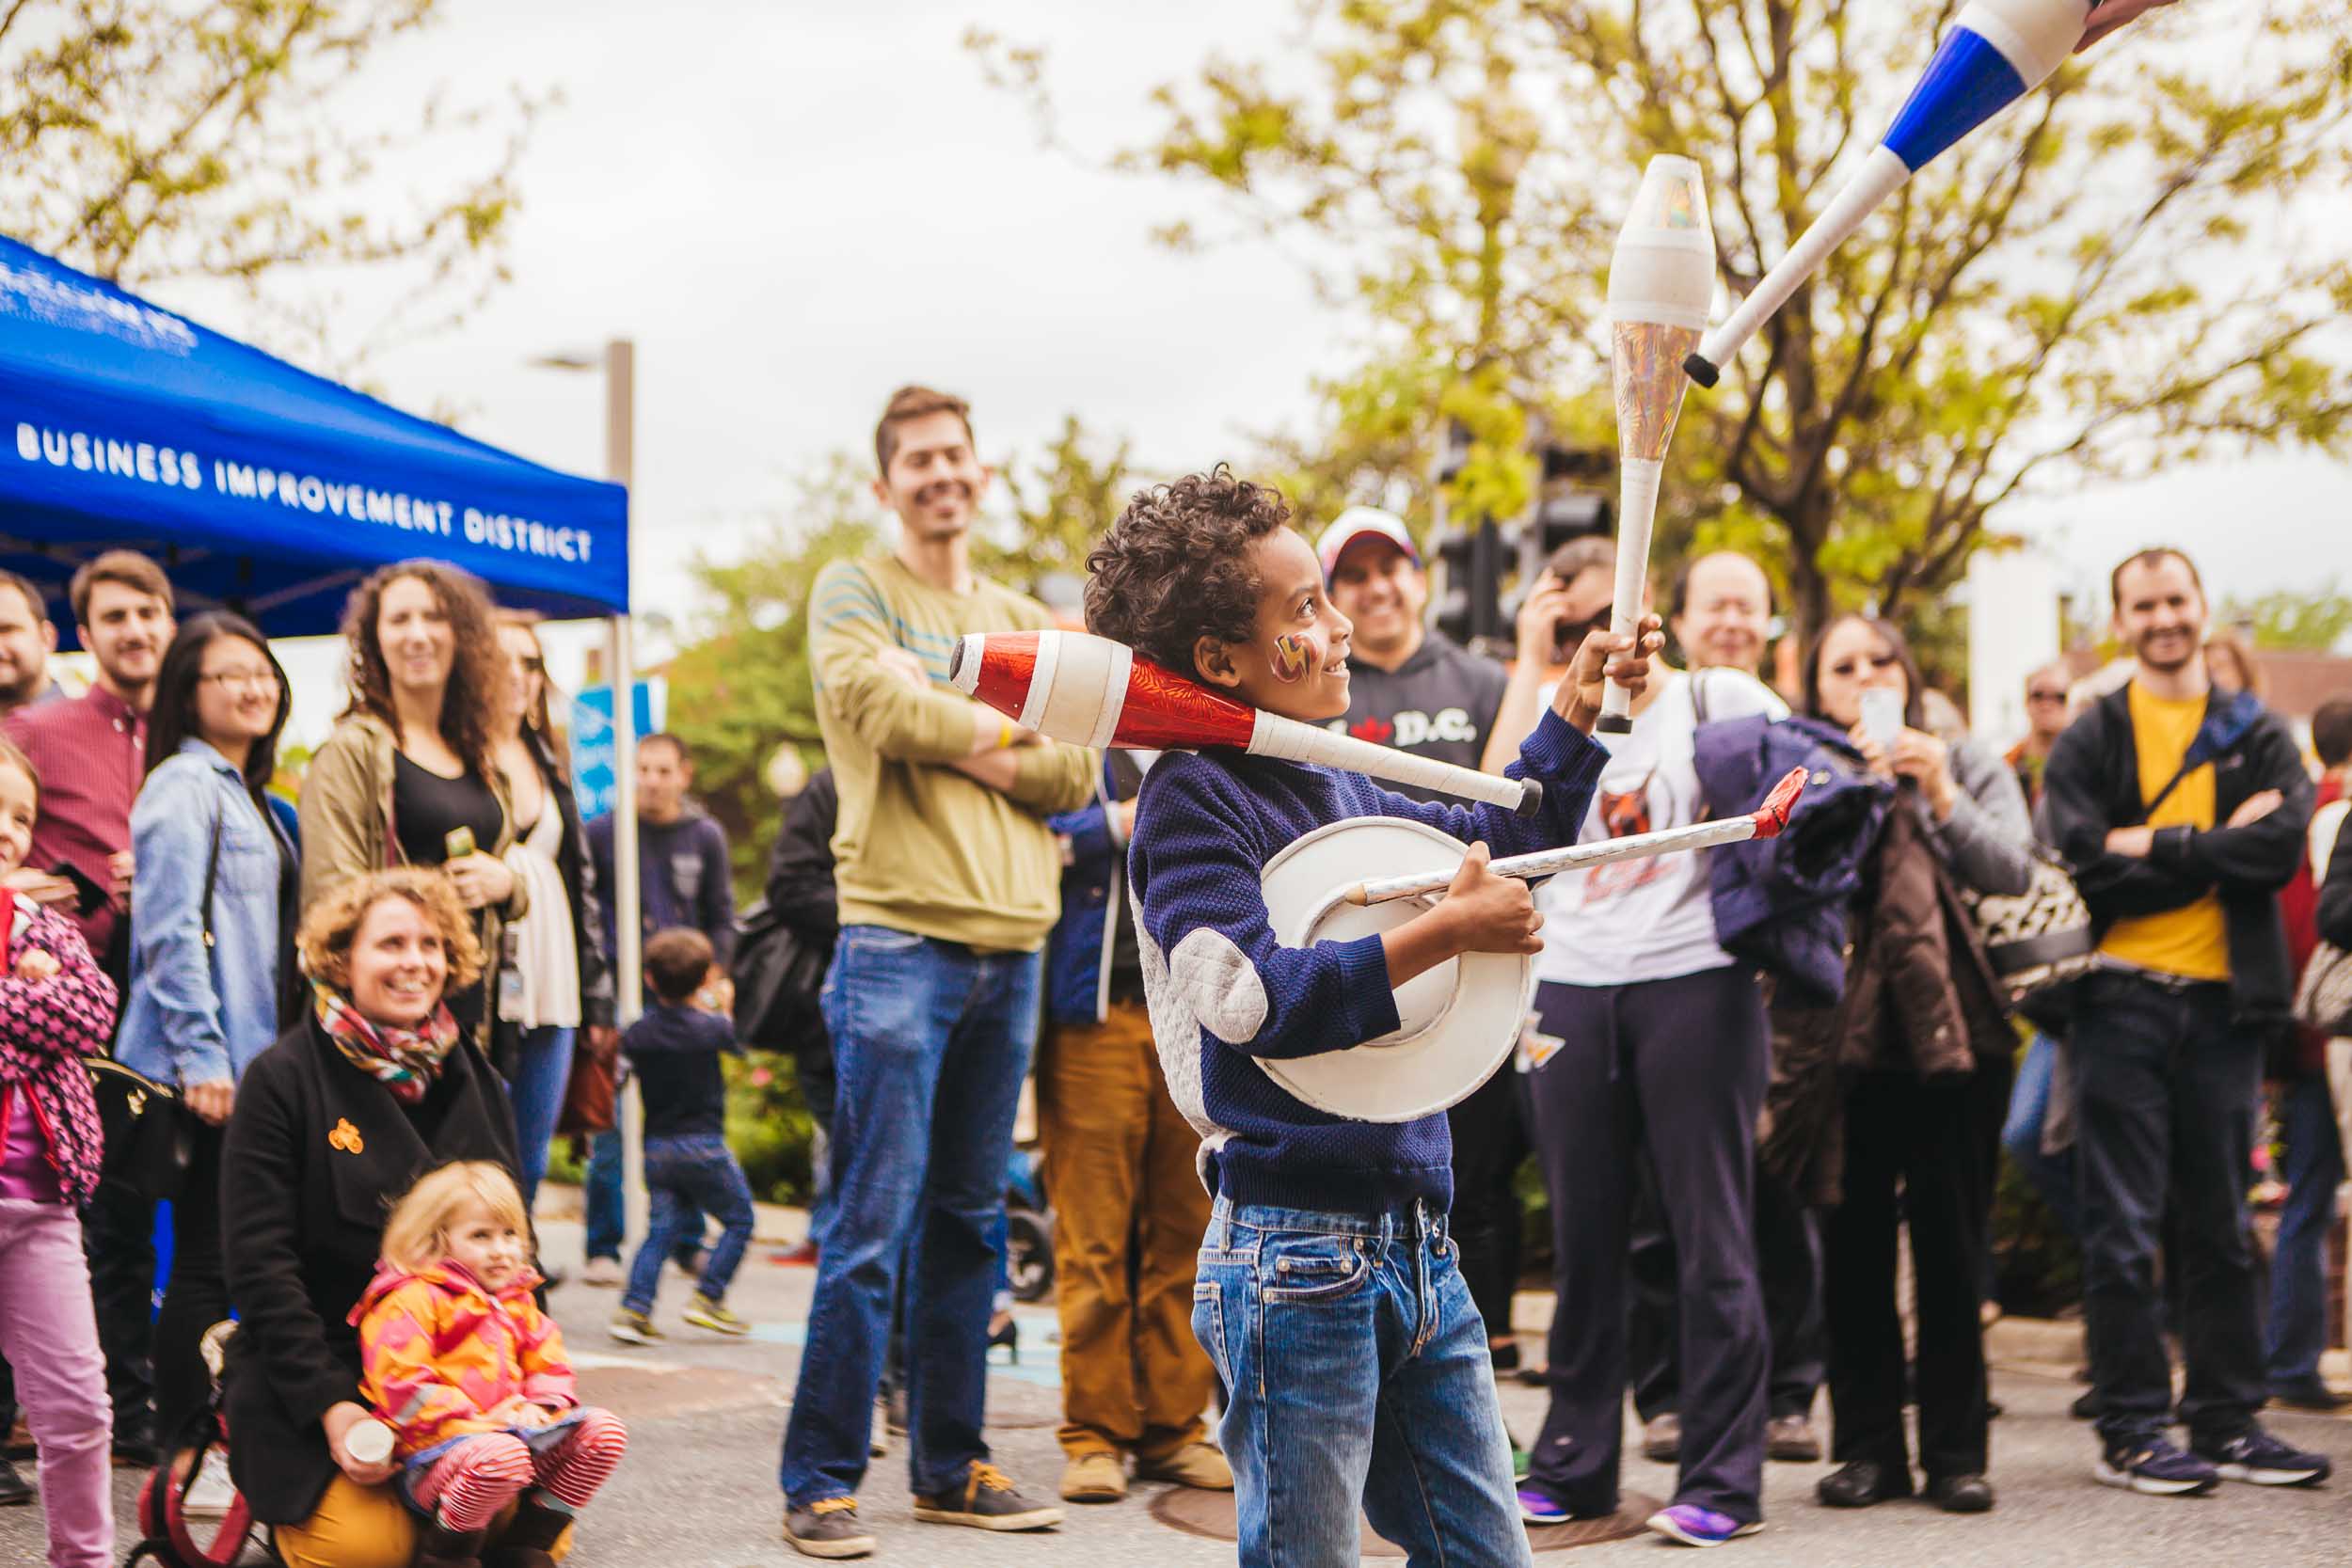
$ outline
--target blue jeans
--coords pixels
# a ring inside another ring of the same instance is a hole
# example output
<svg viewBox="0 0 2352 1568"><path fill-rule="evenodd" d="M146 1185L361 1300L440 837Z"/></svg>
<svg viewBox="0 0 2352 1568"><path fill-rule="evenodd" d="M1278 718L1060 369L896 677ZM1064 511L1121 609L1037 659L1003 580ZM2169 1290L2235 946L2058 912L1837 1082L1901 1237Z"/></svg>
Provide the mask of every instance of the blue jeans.
<svg viewBox="0 0 2352 1568"><path fill-rule="evenodd" d="M568 1085L576 1032L572 1028L548 1025L523 1032L514 1078L509 1087L516 1127L520 1170L518 1185L528 1212L548 1167L549 1148Z"/></svg>
<svg viewBox="0 0 2352 1568"><path fill-rule="evenodd" d="M2344 1154L2327 1080L2316 1075L2290 1081L2283 1088L2279 1114L2286 1145L2284 1178L2289 1189L2280 1220L2272 1266L2272 1290L2265 1349L2268 1382L2275 1391L2311 1390L2320 1385L2319 1360L2327 1340L2325 1263L2327 1235L2334 1214L2336 1191L2345 1176Z"/></svg>
<svg viewBox="0 0 2352 1568"><path fill-rule="evenodd" d="M647 1313L656 1299L660 1269L683 1242L700 1243L706 1212L717 1216L725 1229L709 1252L700 1278L699 1291L714 1302L722 1300L753 1235L755 1218L752 1195L742 1170L720 1134L696 1134L688 1136L647 1138L644 1148L644 1176L649 1196L648 1232L632 1263L623 1301L626 1309Z"/></svg>
<svg viewBox="0 0 2352 1568"><path fill-rule="evenodd" d="M2042 1139L2057 1053L2056 1044L2037 1031L2017 1070L2000 1139L2005 1149L2067 1233L2079 1241L2082 1234L2074 1150L2070 1148L2053 1156L2042 1151Z"/></svg>
<svg viewBox="0 0 2352 1568"><path fill-rule="evenodd" d="M625 1241L624 1145L617 1127L593 1134L584 1196L585 1227L584 1256L590 1259L604 1258L619 1260ZM685 1266L702 1247L705 1227L692 1223L677 1229L673 1257Z"/></svg>
<svg viewBox="0 0 2352 1568"><path fill-rule="evenodd" d="M608 1258L618 1260L625 1240L624 1151L621 1132L617 1127L593 1134L584 1195L585 1253L587 1259Z"/></svg>
<svg viewBox="0 0 2352 1568"><path fill-rule="evenodd" d="M780 1482L792 1507L855 1493L867 1466L869 1433L903 1256L906 1260L910 1481L918 1495L947 1490L989 1452L982 1436L987 1327L999 1263L1005 1176L1018 1096L1035 1045L1041 964L1038 954L990 953L875 926L844 927L821 996L838 1072L830 1164L834 1208L820 1247L815 1291L780 1467Z"/></svg>
<svg viewBox="0 0 2352 1568"><path fill-rule="evenodd" d="M2266 1398L2256 1273L2244 1204L2263 1061L2260 1039L2233 1022L2228 986L2208 983L2176 990L2125 973L2096 972L2083 979L2071 1051L2078 1105L2087 1345L2100 1406L2099 1433L2110 1443L2132 1441L2161 1432L2171 1421L2172 1389L2155 1263L2169 1196L2173 1244L2169 1259L2183 1281L2178 1319L2188 1371L2178 1409L2193 1438L2225 1442L2245 1431Z"/></svg>
<svg viewBox="0 0 2352 1568"><path fill-rule="evenodd" d="M1406 1548L1411 1563L1464 1568L1526 1568L1533 1560L1514 1493L1511 1450L1493 1376L1486 1325L1458 1270L1458 1252L1442 1217L1422 1207L1370 1216L1306 1212L1217 1199L1197 1263L1192 1328L1231 1392L1219 1433L1235 1478L1239 1561L1246 1568L1354 1568L1359 1560L1359 1506L1382 1536Z"/></svg>

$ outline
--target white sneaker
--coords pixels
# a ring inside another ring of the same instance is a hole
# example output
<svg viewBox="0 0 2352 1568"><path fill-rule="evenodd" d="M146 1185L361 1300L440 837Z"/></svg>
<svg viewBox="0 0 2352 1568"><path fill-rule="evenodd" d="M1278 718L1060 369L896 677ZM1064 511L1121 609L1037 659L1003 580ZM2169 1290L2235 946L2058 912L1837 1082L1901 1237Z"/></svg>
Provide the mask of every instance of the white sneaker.
<svg viewBox="0 0 2352 1568"><path fill-rule="evenodd" d="M618 1288L623 1282L623 1275L617 1260L610 1258L599 1257L588 1259L580 1277L584 1285L600 1288Z"/></svg>
<svg viewBox="0 0 2352 1568"><path fill-rule="evenodd" d="M226 1456L215 1449L208 1452L203 1465L183 1491L181 1510L187 1517L218 1518L226 1515L238 1496L229 1475Z"/></svg>

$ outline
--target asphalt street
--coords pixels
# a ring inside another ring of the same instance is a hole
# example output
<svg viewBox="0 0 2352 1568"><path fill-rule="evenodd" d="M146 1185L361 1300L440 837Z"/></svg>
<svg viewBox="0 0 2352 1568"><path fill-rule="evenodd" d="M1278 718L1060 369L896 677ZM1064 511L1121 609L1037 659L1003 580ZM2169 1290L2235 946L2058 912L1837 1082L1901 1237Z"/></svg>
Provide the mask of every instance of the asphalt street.
<svg viewBox="0 0 2352 1568"><path fill-rule="evenodd" d="M2145 1499L2091 1482L2092 1439L2065 1411L2078 1389L2068 1376L2069 1336L2005 1325L1994 1390L2007 1411L1995 1426L1993 1474L2000 1503L1991 1515L1954 1518L1915 1502L1837 1513L1812 1501L1811 1487L1828 1465L1772 1465L1767 1482L1768 1529L1730 1546L1731 1561L1757 1568L1828 1568L1836 1564L2163 1565L2201 1568L2221 1560L2280 1568L2344 1564L2352 1534L2352 1478L2309 1492L2231 1486L2205 1499ZM747 1259L729 1304L757 1326L750 1338L729 1340L680 1323L688 1281L671 1272L655 1315L671 1338L660 1347L620 1346L604 1332L618 1293L567 1282L553 1297L590 1400L621 1413L631 1430L628 1460L583 1518L575 1568L734 1568L798 1561L781 1543L775 1460L813 1278L810 1269L775 1264L764 1241ZM1151 1505L1166 1488L1139 1485L1125 1503L1077 1509L1057 1531L998 1536L912 1520L901 1446L873 1465L860 1501L882 1544L877 1561L908 1564L1211 1565L1233 1561L1232 1544L1187 1533L1155 1517ZM1054 1433L1059 1406L1052 1310L1023 1308L1020 1362L993 1353L990 1394L991 1438L999 1464L1038 1493L1051 1494L1061 1465ZM1538 1553L1538 1561L1572 1560L1590 1568L1661 1562L1682 1549L1645 1537ZM2352 1467L2352 1421L2273 1413L2278 1431ZM44 1556L39 1511L0 1510L0 1563L35 1565ZM1542 1420L1542 1391L1510 1381L1502 1389L1507 1417L1524 1441ZM1626 1488L1658 1497L1671 1494L1671 1473L1634 1457L1626 1465ZM543 1227L551 1259L577 1264L578 1225L551 1218ZM138 1477L117 1471L121 1553L136 1539L132 1506ZM1541 1326L1549 1303L1534 1293L1521 1296L1521 1325ZM763 1229L792 1223L765 1211Z"/></svg>

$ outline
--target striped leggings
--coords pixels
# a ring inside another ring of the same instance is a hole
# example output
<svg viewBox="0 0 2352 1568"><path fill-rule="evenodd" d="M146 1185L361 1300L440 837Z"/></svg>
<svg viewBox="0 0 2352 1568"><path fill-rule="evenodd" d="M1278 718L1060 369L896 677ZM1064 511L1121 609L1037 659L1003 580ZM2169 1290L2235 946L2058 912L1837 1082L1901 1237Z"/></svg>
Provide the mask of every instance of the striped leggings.
<svg viewBox="0 0 2352 1568"><path fill-rule="evenodd" d="M484 1528L526 1489L537 1485L574 1511L585 1505L616 1469L627 1448L627 1432L619 1418L600 1408L589 1408L564 1441L537 1454L520 1438L506 1433L485 1433L461 1441L440 1457L414 1489L418 1502L435 1509L443 1527L461 1532Z"/></svg>

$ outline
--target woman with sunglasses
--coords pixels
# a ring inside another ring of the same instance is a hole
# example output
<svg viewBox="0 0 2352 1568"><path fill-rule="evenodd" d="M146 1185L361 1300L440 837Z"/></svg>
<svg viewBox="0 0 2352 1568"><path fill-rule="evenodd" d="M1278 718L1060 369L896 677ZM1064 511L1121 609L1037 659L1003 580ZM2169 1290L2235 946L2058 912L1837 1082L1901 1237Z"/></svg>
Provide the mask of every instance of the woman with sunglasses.
<svg viewBox="0 0 2352 1568"><path fill-rule="evenodd" d="M264 798L291 701L283 673L259 629L236 615L214 611L182 625L161 661L147 751L149 771L132 810L132 969L115 1054L124 1065L180 1091L194 1118L190 1161L174 1209L174 1255L154 1333L154 1382L158 1445L182 1465L193 1426L208 1406L209 1375L199 1350L203 1333L230 1314L221 1251L220 1162L223 1133L245 1069L276 1040L294 979L293 942L298 892L296 853ZM227 1501L226 1477L210 1469L186 1497L190 1512L217 1512Z"/></svg>
<svg viewBox="0 0 2352 1568"><path fill-rule="evenodd" d="M509 1083L516 1119L520 1192L528 1207L547 1168L549 1147L568 1085L578 1033L584 1027L599 1060L612 1061L617 1050L612 994L597 935L601 927L594 872L576 800L554 744L549 722L544 653L529 613L502 609L496 612L498 641L515 683L515 702L501 723L496 756L513 804L516 833L503 858L516 878L530 887L531 912L508 925L512 957L500 1006L496 1062Z"/></svg>
<svg viewBox="0 0 2352 1568"><path fill-rule="evenodd" d="M1651 1162L1678 1258L1681 1366L1679 1480L1672 1503L1648 1521L1658 1533L1692 1544L1713 1545L1758 1528L1767 1411L1767 1333L1752 1234L1754 1136L1770 1063L1766 1010L1755 975L1716 943L1706 852L1562 874L1537 895L1546 918L1528 1075L1537 1144L1550 1197L1558 1298L1549 1342L1550 1405L1519 1500L1530 1524L1605 1515L1616 1510L1627 1381L1628 1227L1639 1161ZM1743 671L1724 668L1657 673L1634 702L1631 734L1606 737L1611 753L1582 837L1589 841L1687 825L1703 814L1693 750L1700 722L1787 713L1779 698ZM1558 636L1573 648L1586 626L1607 625L1613 589L1614 547L1603 538L1565 546L1520 614L1522 665Z"/></svg>
<svg viewBox="0 0 2352 1568"><path fill-rule="evenodd" d="M1800 1023L1820 1044L1804 1053L1835 1069L1814 1076L1815 1092L1842 1096L1842 1115L1820 1118L1842 1142L1842 1193L1825 1226L1825 1299L1836 1471L1818 1485L1821 1502L1858 1508L1915 1494L1904 1417L1907 1380L1916 1395L1919 1459L1929 1499L1949 1513L1981 1513L1994 1506L1988 1467L1989 1412L1979 1310L1998 1144L2016 1042L2004 998L1959 892L2020 895L2030 886L2031 843L2026 802L2011 769L1963 736L1947 740L1926 732L1921 674L1901 631L1886 622L1848 614L1824 627L1804 667L1805 714L1844 729L1871 769L1898 784L1899 800L1867 863L1852 922L1844 1002ZM1896 1282L1899 1226L1907 1229L1917 1289L1915 1371L1908 1368Z"/></svg>

